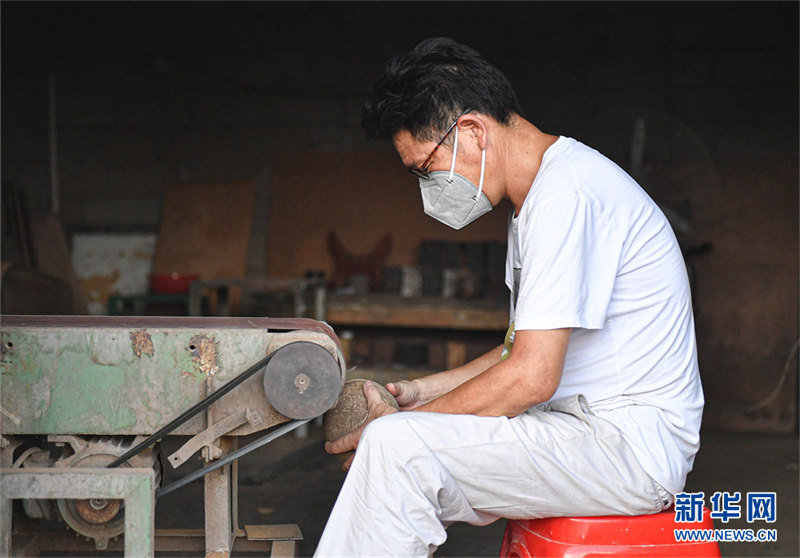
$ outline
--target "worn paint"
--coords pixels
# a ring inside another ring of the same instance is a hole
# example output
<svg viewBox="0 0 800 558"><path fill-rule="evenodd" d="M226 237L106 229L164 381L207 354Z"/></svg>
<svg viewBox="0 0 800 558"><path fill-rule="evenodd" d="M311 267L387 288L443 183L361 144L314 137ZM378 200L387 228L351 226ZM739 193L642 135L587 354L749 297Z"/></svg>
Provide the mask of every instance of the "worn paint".
<svg viewBox="0 0 800 558"><path fill-rule="evenodd" d="M190 339L188 348L191 352L193 361L198 365L202 373L208 376L214 376L219 370L217 363L217 347L214 338L209 338L203 335L198 335Z"/></svg>
<svg viewBox="0 0 800 558"><path fill-rule="evenodd" d="M154 548L153 520L155 512L154 492L156 485L154 471L139 469L92 469L68 468L64 469L48 468L18 468L6 471L0 479L0 509L10 509L11 499L60 499L107 498L124 499L127 512L125 516L125 557L153 556ZM7 537L0 541L0 555L10 555L11 538L10 527L11 516L7 515L3 519L9 523L2 525L4 530L8 529Z"/></svg>
<svg viewBox="0 0 800 558"><path fill-rule="evenodd" d="M93 430L116 432L136 425L136 412L133 406L135 402L128 399L131 394L125 381L125 371L113 366L96 364L84 361L78 361L77 371L80 377L80 391L74 389L75 384L68 374L59 374L52 391L59 397L51 396L50 407L41 417L47 432L57 431L65 424L84 424ZM124 401L120 395L124 392L129 393ZM71 394L69 398L59 396L65 393Z"/></svg>
<svg viewBox="0 0 800 558"><path fill-rule="evenodd" d="M31 403L34 410L34 417L39 418L50 408L50 401L51 387L49 377L42 377L38 382L32 385L30 390L31 396Z"/></svg>
<svg viewBox="0 0 800 558"><path fill-rule="evenodd" d="M13 355L13 341L7 332L3 331L0 334L0 362L5 363L7 360L7 354L9 358Z"/></svg>
<svg viewBox="0 0 800 558"><path fill-rule="evenodd" d="M10 414L19 418L20 424L2 430L24 433L56 433L107 434L150 433L191 405L203 394L203 387L193 376L182 378L178 375L168 374L170 370L191 369L191 357L173 364L166 359L156 362L157 344L165 345L163 355L186 355L186 351L174 351L175 340L163 332L154 339L146 334L131 337L129 330L106 329L36 328L14 331L15 349L13 358L7 358L6 367L1 379L2 405ZM152 357L142 359L142 354Z"/></svg>
<svg viewBox="0 0 800 558"><path fill-rule="evenodd" d="M232 379L280 345L305 338L319 342L335 353L335 342L322 333L306 331L275 333L247 324L230 327L164 327L158 318L131 329L122 317L103 322L101 317L93 317L89 322L120 324L100 327L2 326L2 347L10 343L13 350L6 350L0 363L0 390L3 434L58 434L109 435L151 434L205 397L206 379L212 374L219 386ZM214 416L223 417L247 407L263 418L262 425L242 425L233 435L243 435L270 427L287 420L269 405L263 390L263 373L258 373L214 404ZM172 434L193 435L205 429L205 416L198 415L177 428ZM131 332L147 332L137 337L134 341ZM135 345L143 351L137 356Z"/></svg>
<svg viewBox="0 0 800 558"><path fill-rule="evenodd" d="M130 332L129 336L131 340L133 351L137 358L141 358L143 353L152 357L154 354L152 339L145 329L141 329Z"/></svg>

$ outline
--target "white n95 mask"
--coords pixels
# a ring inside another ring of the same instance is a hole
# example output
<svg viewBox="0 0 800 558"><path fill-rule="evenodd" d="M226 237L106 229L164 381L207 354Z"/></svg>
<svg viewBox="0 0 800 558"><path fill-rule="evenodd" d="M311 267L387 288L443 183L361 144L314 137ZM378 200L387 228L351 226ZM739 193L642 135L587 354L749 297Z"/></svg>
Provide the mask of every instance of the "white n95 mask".
<svg viewBox="0 0 800 558"><path fill-rule="evenodd" d="M459 174L454 172L456 159L458 136L458 127L455 127L452 162L450 171L435 171L428 174L428 178L418 178L423 202L424 213L457 230L465 226L492 209L491 203L482 191L484 179L486 149L482 150L480 178L478 186Z"/></svg>

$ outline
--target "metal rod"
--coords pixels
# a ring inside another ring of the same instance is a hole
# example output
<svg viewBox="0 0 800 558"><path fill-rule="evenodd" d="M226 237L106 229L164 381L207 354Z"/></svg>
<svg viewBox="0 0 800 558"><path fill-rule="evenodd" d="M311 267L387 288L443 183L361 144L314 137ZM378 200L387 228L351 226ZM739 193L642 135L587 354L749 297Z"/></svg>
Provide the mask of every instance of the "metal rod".
<svg viewBox="0 0 800 558"><path fill-rule="evenodd" d="M198 470L160 489L155 492L155 498L157 499L174 491L209 473L222 467L244 455L309 422L312 419L304 419L292 421L240 449L233 452L209 466Z"/></svg>
<svg viewBox="0 0 800 558"><path fill-rule="evenodd" d="M107 465L107 468L114 468L125 462L153 443L157 442L166 434L182 423L188 420L203 410L236 387L266 365L277 351L276 351L249 368L219 389L193 406L152 435L147 438Z"/></svg>

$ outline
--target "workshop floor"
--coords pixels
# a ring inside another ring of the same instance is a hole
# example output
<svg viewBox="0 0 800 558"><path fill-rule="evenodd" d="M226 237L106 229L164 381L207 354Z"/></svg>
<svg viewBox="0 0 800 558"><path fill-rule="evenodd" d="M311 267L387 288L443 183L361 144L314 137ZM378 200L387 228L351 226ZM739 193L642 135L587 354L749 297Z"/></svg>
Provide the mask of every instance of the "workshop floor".
<svg viewBox="0 0 800 558"><path fill-rule="evenodd" d="M740 492L744 501L746 491L775 492L777 496L777 519L775 523L732 521L724 525L717 522L717 528L775 528L779 539L773 543L722 543L722 556L755 557L800 557L798 545L798 439L796 435L739 434L716 432L703 432L702 446L686 488L687 492L704 492L706 505L714 492ZM289 434L242 458L240 464L239 525L298 523L305 537L300 546L300 556L311 556L344 477L338 461L324 452L321 426L311 423L305 438ZM436 557L489 557L498 555L505 522L500 521L485 527L458 524L450 527L448 541L436 552ZM156 527L202 527L202 483L196 482L158 501Z"/></svg>

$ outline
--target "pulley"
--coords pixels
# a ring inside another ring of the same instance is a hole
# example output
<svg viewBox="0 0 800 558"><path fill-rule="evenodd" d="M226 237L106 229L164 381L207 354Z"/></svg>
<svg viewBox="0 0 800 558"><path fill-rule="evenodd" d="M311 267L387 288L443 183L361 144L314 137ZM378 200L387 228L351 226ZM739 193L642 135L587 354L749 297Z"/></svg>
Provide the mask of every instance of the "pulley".
<svg viewBox="0 0 800 558"><path fill-rule="evenodd" d="M106 548L109 540L122 534L124 530L124 506L122 500L112 499L57 499L56 504L62 518L75 532L94 540L97 548L101 550ZM78 450L74 455L61 459L56 463L56 467L105 467L117 457L123 454L132 441L124 437L103 437L84 440L77 437L69 437L74 449ZM152 467L156 472L157 482L160 482L161 474L160 462L157 451L150 450L141 453L123 465L127 467ZM84 443L83 447L78 447L78 443Z"/></svg>
<svg viewBox="0 0 800 558"><path fill-rule="evenodd" d="M281 414L292 419L310 419L321 415L335 404L342 387L342 374L340 366L330 352L321 346L311 342L299 341L284 346L277 350L267 364L264 374L264 391L271 405Z"/></svg>

